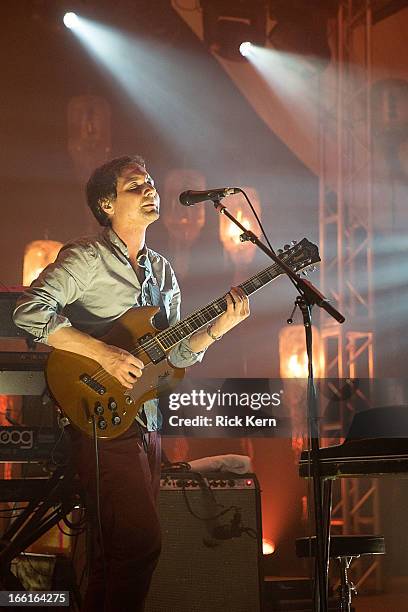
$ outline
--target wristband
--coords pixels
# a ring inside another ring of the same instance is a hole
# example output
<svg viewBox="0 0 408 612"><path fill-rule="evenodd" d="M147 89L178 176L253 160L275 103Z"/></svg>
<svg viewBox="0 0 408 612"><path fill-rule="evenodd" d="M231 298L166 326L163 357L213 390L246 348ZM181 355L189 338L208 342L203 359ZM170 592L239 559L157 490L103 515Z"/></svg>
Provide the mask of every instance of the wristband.
<svg viewBox="0 0 408 612"><path fill-rule="evenodd" d="M224 335L218 336L218 337L213 334L211 330L212 330L213 324L211 324L207 327L206 331L208 335L212 340L216 341L220 340L223 336Z"/></svg>

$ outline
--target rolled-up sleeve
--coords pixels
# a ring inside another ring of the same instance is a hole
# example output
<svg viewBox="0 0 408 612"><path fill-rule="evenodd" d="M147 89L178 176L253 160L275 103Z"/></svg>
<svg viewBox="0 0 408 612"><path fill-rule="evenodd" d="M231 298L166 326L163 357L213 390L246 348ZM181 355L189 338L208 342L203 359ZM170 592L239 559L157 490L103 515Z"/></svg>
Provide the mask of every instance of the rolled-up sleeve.
<svg viewBox="0 0 408 612"><path fill-rule="evenodd" d="M188 339L185 339L176 345L170 352L168 356L169 361L176 367L184 368L192 365L198 362L201 362L206 351L204 350L197 353L191 350ZM169 265L172 282L172 286L173 292L172 299L170 304L169 321L170 326L174 325L180 321L181 292L174 272Z"/></svg>
<svg viewBox="0 0 408 612"><path fill-rule="evenodd" d="M71 245L67 244L60 252L55 262L47 267L24 293L18 301L13 316L14 323L20 328L33 336L36 341L46 343L49 335L61 328L71 326L69 319L62 314L64 307L80 298L91 282L95 268L96 254L92 245L80 244Z"/></svg>

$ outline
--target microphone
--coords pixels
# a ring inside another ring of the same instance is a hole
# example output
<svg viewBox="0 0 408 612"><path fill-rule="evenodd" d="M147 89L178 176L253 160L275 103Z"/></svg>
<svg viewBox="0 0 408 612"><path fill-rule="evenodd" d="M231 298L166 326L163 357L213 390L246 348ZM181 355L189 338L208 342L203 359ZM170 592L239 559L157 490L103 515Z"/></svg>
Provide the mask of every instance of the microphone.
<svg viewBox="0 0 408 612"><path fill-rule="evenodd" d="M198 203L209 200L218 200L224 197L235 194L240 192L240 188L230 187L223 188L215 189L203 191L195 191L191 190L185 191L180 194L179 199L180 203L184 206L191 206Z"/></svg>

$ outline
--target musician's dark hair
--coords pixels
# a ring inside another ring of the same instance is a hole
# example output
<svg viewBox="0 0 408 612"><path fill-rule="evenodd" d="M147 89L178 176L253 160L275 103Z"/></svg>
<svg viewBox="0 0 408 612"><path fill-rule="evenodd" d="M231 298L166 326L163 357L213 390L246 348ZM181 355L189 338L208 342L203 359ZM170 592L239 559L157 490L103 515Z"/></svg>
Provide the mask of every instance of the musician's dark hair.
<svg viewBox="0 0 408 612"><path fill-rule="evenodd" d="M101 204L107 201L111 202L115 200L117 196L117 180L124 169L133 164L136 164L145 168L145 162L143 158L137 154L133 156L124 156L113 159L95 169L88 181L86 187L87 204L100 225L105 226L110 226L110 221L109 217L103 210Z"/></svg>

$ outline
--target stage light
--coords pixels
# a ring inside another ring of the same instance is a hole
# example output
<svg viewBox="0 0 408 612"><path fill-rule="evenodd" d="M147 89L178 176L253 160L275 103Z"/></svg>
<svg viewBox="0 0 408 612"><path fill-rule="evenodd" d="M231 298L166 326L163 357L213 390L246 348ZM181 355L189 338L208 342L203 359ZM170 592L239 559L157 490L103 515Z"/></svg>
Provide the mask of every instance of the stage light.
<svg viewBox="0 0 408 612"><path fill-rule="evenodd" d="M242 42L239 48L241 55L245 57L249 55L252 45L252 43L248 41Z"/></svg>
<svg viewBox="0 0 408 612"><path fill-rule="evenodd" d="M250 40L257 45L261 46L265 44L266 38L267 11L266 0L223 0L200 0L203 23L203 37L208 49L223 58L234 61L242 61L243 55L240 51L240 43Z"/></svg>
<svg viewBox="0 0 408 612"><path fill-rule="evenodd" d="M66 12L63 18L64 25L69 29L73 29L78 23L79 19L75 12Z"/></svg>

